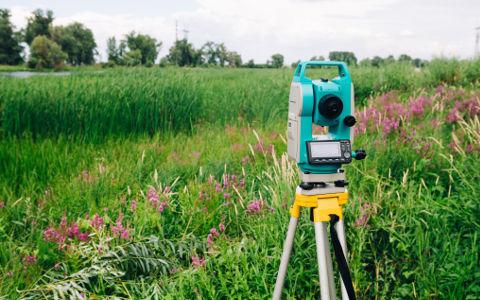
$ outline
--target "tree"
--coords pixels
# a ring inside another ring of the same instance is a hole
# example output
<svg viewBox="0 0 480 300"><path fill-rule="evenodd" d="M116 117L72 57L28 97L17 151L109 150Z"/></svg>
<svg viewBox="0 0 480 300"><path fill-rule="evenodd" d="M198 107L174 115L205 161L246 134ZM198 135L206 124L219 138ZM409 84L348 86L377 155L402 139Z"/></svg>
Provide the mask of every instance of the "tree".
<svg viewBox="0 0 480 300"><path fill-rule="evenodd" d="M353 52L345 51L333 51L329 53L329 59L333 61L342 61L346 63L348 65L353 66L357 65L357 59L354 54Z"/></svg>
<svg viewBox="0 0 480 300"><path fill-rule="evenodd" d="M283 67L284 62L284 58L282 54L276 53L278 54L273 54L271 57L271 63L270 61L271 66L275 68L279 68Z"/></svg>
<svg viewBox="0 0 480 300"><path fill-rule="evenodd" d="M324 61L325 59L325 57L321 55L317 56L314 56L309 60L314 61Z"/></svg>
<svg viewBox="0 0 480 300"><path fill-rule="evenodd" d="M61 46L63 52L67 53L67 63L74 65L91 64L95 62L94 58L96 45L91 29L86 28L82 23L75 22L65 27L59 26L53 27L51 31L52 39Z"/></svg>
<svg viewBox="0 0 480 300"><path fill-rule="evenodd" d="M167 60L172 64L180 66L195 66L201 63L202 55L201 51L197 51L192 44L188 42L186 38L179 40L175 41L174 45L169 49L169 53L167 56Z"/></svg>
<svg viewBox="0 0 480 300"><path fill-rule="evenodd" d="M398 61L403 62L411 62L412 60L412 59L409 55L405 54L401 54L398 59Z"/></svg>
<svg viewBox="0 0 480 300"><path fill-rule="evenodd" d="M20 44L20 34L14 31L14 27L10 21L10 11L6 9L0 9L0 64L4 64L13 65L19 64L23 62L22 52L23 48Z"/></svg>
<svg viewBox="0 0 480 300"><path fill-rule="evenodd" d="M41 11L43 10L38 9L33 12L31 16L27 18L27 25L25 31L25 41L29 46L36 37L41 35L50 38L50 27L54 19L52 10Z"/></svg>
<svg viewBox="0 0 480 300"><path fill-rule="evenodd" d="M137 66L141 64L142 64L142 55L141 51L137 49L138 50L132 50L125 53L122 58L123 62L124 65L129 66Z"/></svg>
<svg viewBox="0 0 480 300"><path fill-rule="evenodd" d="M242 64L242 60L241 55L234 51L231 51L227 52L227 61L229 66L232 67L240 67Z"/></svg>
<svg viewBox="0 0 480 300"><path fill-rule="evenodd" d="M108 62L110 62L116 64L120 64L122 55L120 54L120 50L117 46L116 38L115 37L111 37L107 39L107 48Z"/></svg>
<svg viewBox="0 0 480 300"><path fill-rule="evenodd" d="M49 68L53 68L57 69L62 67L67 56L61 49L61 47L53 41L42 35L36 37L32 42L30 48L30 58L28 63L30 67L34 67L38 69Z"/></svg>
<svg viewBox="0 0 480 300"><path fill-rule="evenodd" d="M223 67L224 66L226 61L227 61L227 51L228 53L226 46L222 43L221 43L216 46L216 55L218 59L219 65Z"/></svg>
<svg viewBox="0 0 480 300"><path fill-rule="evenodd" d="M217 46L214 42L210 41L208 41L201 47L202 59L205 62L210 65L217 65Z"/></svg>
<svg viewBox="0 0 480 300"><path fill-rule="evenodd" d="M159 50L162 44L161 42L157 42L155 38L150 37L149 35L140 34L134 33L136 32L131 32L125 36L125 42L128 47L129 51L139 50L141 54L141 63L144 65L148 63L153 64L157 58Z"/></svg>
<svg viewBox="0 0 480 300"><path fill-rule="evenodd" d="M255 68L255 63L253 59L251 59L246 63L246 67L249 68Z"/></svg>
<svg viewBox="0 0 480 300"><path fill-rule="evenodd" d="M378 56L374 56L371 61L371 65L374 67L379 67L384 64L384 59Z"/></svg>

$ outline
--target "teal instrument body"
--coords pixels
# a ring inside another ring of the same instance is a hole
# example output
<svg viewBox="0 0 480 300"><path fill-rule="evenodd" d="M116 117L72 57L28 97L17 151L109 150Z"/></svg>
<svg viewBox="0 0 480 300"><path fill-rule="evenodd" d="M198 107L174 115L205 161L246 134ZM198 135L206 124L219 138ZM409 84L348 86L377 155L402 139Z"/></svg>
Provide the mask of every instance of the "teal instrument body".
<svg viewBox="0 0 480 300"><path fill-rule="evenodd" d="M352 81L346 63L337 61L304 61L297 66L291 85L289 100L288 149L289 157L296 161L302 172L308 174L328 174L337 173L342 164L350 162L355 153L352 154L350 144L353 136L351 127L355 124L354 111L354 94ZM313 66L328 67L337 67L338 75L331 80L323 79L314 79L306 77L306 69ZM313 136L312 125L328 126L328 135ZM319 143L315 141L329 141L333 151L317 149L321 145L328 145ZM337 142L340 150L340 157L336 153L336 145L332 142ZM315 158L315 153L324 153L326 157Z"/></svg>

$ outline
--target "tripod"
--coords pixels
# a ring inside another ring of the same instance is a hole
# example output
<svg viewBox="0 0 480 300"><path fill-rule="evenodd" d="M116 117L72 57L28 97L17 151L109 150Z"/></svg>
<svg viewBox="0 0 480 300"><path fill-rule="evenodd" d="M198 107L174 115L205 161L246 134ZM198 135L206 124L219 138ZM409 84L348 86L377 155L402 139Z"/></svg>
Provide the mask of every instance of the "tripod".
<svg viewBox="0 0 480 300"><path fill-rule="evenodd" d="M291 251L293 243L301 207L313 209L313 220L314 224L319 277L322 300L332 300L336 299L335 283L334 284L332 261L330 254L330 248L327 233L327 222L330 222L330 232L341 276L341 294L343 300L354 300L355 296L346 260L347 252L342 211L342 206L347 203L348 197L348 193L344 187L330 187L324 184L323 186L311 189L306 189L302 188L302 183L297 189L294 202L290 209L290 220L282 254L273 296L273 300L278 300L280 299Z"/></svg>

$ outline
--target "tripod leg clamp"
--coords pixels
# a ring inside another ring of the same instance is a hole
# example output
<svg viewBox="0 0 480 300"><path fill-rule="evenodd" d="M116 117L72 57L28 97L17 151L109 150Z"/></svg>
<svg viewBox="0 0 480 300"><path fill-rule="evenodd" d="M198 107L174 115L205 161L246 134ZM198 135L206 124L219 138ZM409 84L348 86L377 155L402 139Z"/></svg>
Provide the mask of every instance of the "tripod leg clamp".
<svg viewBox="0 0 480 300"><path fill-rule="evenodd" d="M290 209L290 213L292 217L299 218L300 216L300 207L310 208L314 208L313 219L314 222L329 222L331 219L330 215L337 215L341 219L343 219L342 206L347 203L348 199L348 192L341 193L328 194L314 195L308 195L296 194L294 202Z"/></svg>

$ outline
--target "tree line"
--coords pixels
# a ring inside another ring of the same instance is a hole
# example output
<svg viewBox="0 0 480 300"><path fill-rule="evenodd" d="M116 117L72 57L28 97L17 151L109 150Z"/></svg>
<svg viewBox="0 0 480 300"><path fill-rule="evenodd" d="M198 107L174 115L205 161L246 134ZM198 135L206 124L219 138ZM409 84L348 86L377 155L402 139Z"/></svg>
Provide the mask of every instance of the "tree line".
<svg viewBox="0 0 480 300"><path fill-rule="evenodd" d="M92 31L84 25L78 22L74 22L65 26L53 26L54 16L51 10L35 10L27 19L27 24L25 28L17 30L10 20L11 15L9 9L0 9L0 64L17 65L25 63L31 68L43 69L48 68L61 68L66 64L74 66L94 64L97 53L97 46ZM224 43L207 42L198 49L186 38L176 40L169 50L167 55L159 60L158 65L163 66L169 65L194 67L207 66L259 68L279 68L284 66L284 56L279 53L273 54L267 62L262 64L255 63L253 59L244 62L238 52L227 49ZM132 31L118 41L114 36L107 39L107 48L108 62L103 64L107 66L121 65L126 66L153 66L157 61L162 42L148 35ZM418 58L414 59L405 54L399 56L398 61L391 55L385 58L377 56L358 61L354 53L347 51L331 51L328 56L329 60L337 60L344 61L349 65L354 66L358 65L378 67L396 61L411 63L417 67L421 67L427 62ZM24 54L24 45L29 47L30 53L27 58ZM325 60L325 56L312 56L311 60ZM297 65L299 61L292 64L292 68Z"/></svg>

